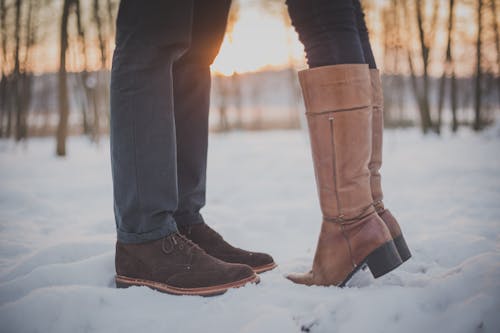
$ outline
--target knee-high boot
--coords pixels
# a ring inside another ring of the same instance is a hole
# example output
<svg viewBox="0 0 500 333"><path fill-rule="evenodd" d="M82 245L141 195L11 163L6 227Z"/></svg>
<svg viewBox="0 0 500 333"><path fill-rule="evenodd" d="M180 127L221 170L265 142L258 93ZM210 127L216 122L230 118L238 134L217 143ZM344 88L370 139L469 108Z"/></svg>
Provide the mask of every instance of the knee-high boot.
<svg viewBox="0 0 500 333"><path fill-rule="evenodd" d="M371 155L372 139L371 83L368 65L349 64L319 67L299 72L299 77L305 103L317 186L323 218L321 230L311 271L304 274L292 274L287 277L294 282L309 285L330 285L343 286L360 267L366 263L374 276L378 277L394 269L402 263L387 226L377 214L373 205L370 183L370 171L368 167Z"/></svg>

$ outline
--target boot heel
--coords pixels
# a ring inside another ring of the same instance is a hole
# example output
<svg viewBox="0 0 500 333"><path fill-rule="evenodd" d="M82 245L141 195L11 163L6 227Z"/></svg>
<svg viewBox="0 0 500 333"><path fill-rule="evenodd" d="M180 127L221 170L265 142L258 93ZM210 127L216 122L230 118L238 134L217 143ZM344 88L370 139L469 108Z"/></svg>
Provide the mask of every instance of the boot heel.
<svg viewBox="0 0 500 333"><path fill-rule="evenodd" d="M393 241L389 241L379 247L370 254L367 258L366 262L374 278L377 278L391 271L403 263L399 255L396 247Z"/></svg>
<svg viewBox="0 0 500 333"><path fill-rule="evenodd" d="M404 262L406 261L412 256L407 244L402 234L401 235L393 239L395 245L402 260Z"/></svg>

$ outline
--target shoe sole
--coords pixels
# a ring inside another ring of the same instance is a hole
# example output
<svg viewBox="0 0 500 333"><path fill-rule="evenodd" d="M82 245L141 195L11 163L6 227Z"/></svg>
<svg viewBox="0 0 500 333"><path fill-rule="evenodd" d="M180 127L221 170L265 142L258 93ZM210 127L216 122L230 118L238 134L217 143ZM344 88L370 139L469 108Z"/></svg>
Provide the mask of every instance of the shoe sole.
<svg viewBox="0 0 500 333"><path fill-rule="evenodd" d="M397 248L394 241L391 240L378 247L367 256L347 277L338 287L344 287L348 281L352 278L353 275L366 265L367 265L371 272L374 278L378 278L386 274L400 266L403 262L400 256Z"/></svg>
<svg viewBox="0 0 500 333"><path fill-rule="evenodd" d="M115 278L116 288L127 288L133 286L145 286L158 291L174 295L210 296L214 296L224 294L229 288L238 288L250 283L254 283L256 284L260 282L260 278L256 275L251 276L247 278L230 283L207 287L195 288L182 288L171 286L167 284L149 280L129 278L124 276L116 275Z"/></svg>
<svg viewBox="0 0 500 333"><path fill-rule="evenodd" d="M268 264L256 267L252 267L253 271L258 274L266 272L272 270L277 267L277 264L273 262Z"/></svg>

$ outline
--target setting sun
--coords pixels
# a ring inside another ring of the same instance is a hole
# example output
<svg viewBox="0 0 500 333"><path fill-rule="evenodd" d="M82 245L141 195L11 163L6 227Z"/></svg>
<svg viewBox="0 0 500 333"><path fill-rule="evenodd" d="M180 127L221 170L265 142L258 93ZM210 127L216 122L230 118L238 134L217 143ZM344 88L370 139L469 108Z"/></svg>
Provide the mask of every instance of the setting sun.
<svg viewBox="0 0 500 333"><path fill-rule="evenodd" d="M278 16L273 16L255 8L246 8L240 12L240 16L234 27L233 35L226 35L220 50L220 52L212 66L212 71L226 75L230 75L234 72L252 72L267 68L282 68L289 64L290 59L296 61L303 62L303 48L299 41L292 27L286 27L282 19Z"/></svg>

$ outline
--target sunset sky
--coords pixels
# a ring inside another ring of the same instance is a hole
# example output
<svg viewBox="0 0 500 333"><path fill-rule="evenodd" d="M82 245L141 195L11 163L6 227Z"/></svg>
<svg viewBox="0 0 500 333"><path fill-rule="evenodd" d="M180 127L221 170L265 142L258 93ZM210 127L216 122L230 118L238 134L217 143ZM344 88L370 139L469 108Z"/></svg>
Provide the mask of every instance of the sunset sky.
<svg viewBox="0 0 500 333"><path fill-rule="evenodd" d="M286 27L281 16L270 13L254 2L242 0L238 17L231 38L226 34L219 53L212 67L213 72L229 75L236 71L240 73L272 68L276 69L285 67L290 63L290 55L297 66L304 66L305 63L302 44L299 42L296 34L292 27ZM49 20L43 28L44 42L35 48L32 66L36 72L57 71L59 55L59 36L58 32L59 26L55 21ZM77 35L74 29L74 22L70 21L69 26L70 34L70 48L68 52L68 70L73 71L79 71L83 64L83 57L77 53ZM89 30L88 34L91 41L88 46L88 67L98 69L99 57L94 30ZM112 50L114 41L109 41ZM59 5L53 8L58 9Z"/></svg>
<svg viewBox="0 0 500 333"><path fill-rule="evenodd" d="M228 75L236 72L240 73L257 71L265 69L278 69L288 66L292 60L294 65L298 69L305 67L303 47L292 27L286 25L280 12L265 10L259 1L251 0L240 0L240 11L231 36L226 35L219 54L212 66L213 72ZM42 40L35 48L30 66L36 73L57 71L59 64L59 19L54 20L54 14L60 12L60 3L54 2L44 13L40 31ZM458 30L455 37L457 41L466 41L467 48L463 48L456 44L454 59L461 65L457 67L457 75L469 75L474 71L473 61L475 28L473 6L460 0L456 7L457 20L456 25ZM388 5L387 0L375 1L362 1L372 9L366 12L372 46L379 67L384 68L384 56L382 46L383 31L381 13L384 6ZM83 69L83 59L78 45L74 19L70 17L70 47L68 51L67 68L71 71L79 71ZM431 47L437 51L438 58L444 56L447 5L443 2L439 8L440 25L436 35L436 42ZM99 69L99 53L94 29L90 24L87 32L88 46L88 69ZM430 74L438 76L442 74L442 61L431 54ZM90 11L85 4L82 11L84 22L91 22ZM417 67L419 64L419 42L415 36L415 56ZM114 41L109 39L108 68Z"/></svg>
<svg viewBox="0 0 500 333"><path fill-rule="evenodd" d="M255 71L266 68L281 68L289 64L290 56L299 66L305 63L304 57L303 46L299 41L293 28L285 26L281 17L264 12L260 7L249 6L240 11L239 19L236 23L232 35L232 42L227 34L224 40L220 52L211 68L215 71L229 76L233 71L242 72Z"/></svg>

